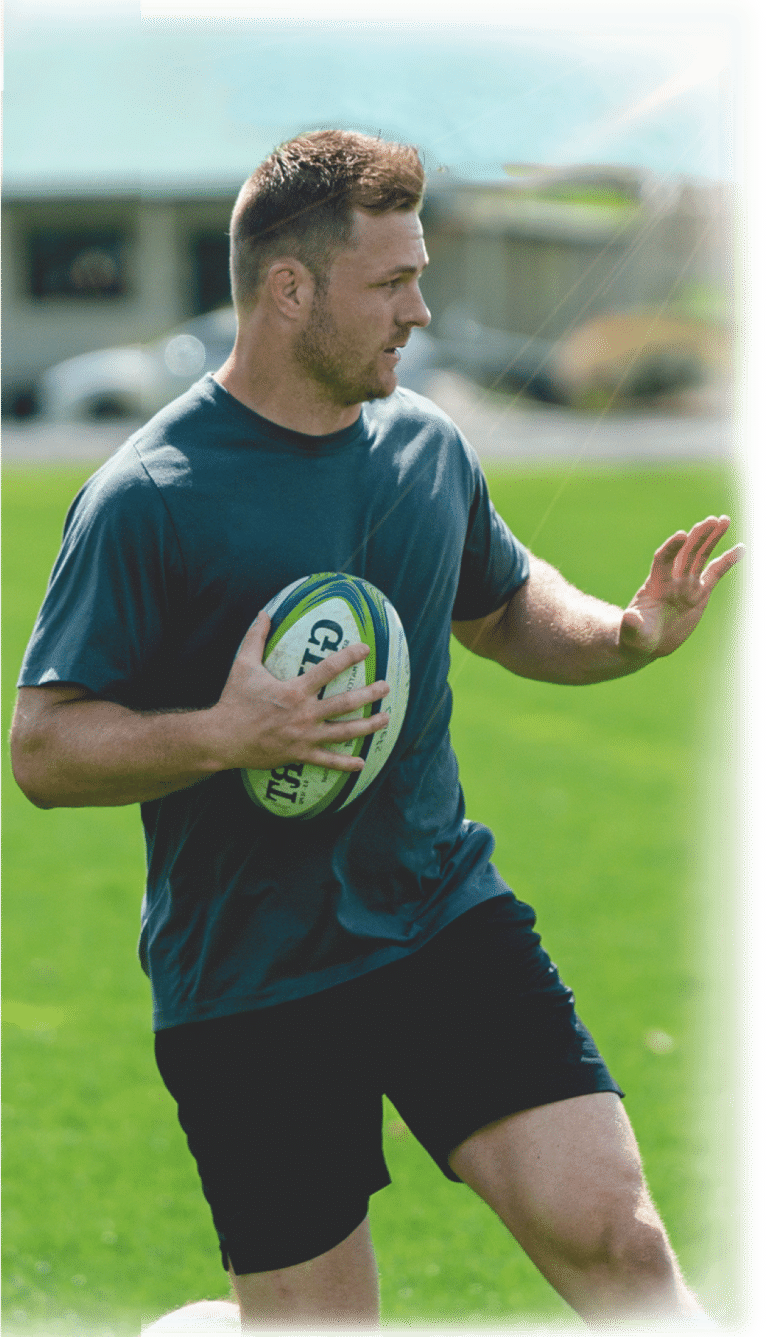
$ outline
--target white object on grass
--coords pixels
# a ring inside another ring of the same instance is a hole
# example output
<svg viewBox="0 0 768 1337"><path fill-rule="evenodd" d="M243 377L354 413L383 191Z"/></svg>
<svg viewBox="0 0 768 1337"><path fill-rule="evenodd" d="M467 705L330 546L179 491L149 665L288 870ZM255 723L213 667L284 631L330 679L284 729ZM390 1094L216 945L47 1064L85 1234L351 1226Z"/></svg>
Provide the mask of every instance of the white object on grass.
<svg viewBox="0 0 768 1337"><path fill-rule="evenodd" d="M186 1306L164 1316L147 1326L142 1325L141 1337L154 1337L154 1334L170 1337L175 1334L179 1337L186 1334L208 1333L241 1333L240 1313L237 1305L226 1301L200 1301Z"/></svg>

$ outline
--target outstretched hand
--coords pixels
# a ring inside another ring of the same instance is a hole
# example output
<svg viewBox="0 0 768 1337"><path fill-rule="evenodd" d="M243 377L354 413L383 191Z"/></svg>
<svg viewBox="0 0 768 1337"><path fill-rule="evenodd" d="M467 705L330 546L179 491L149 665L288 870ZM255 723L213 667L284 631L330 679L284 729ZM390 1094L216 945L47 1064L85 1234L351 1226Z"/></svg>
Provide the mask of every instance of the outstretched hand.
<svg viewBox="0 0 768 1337"><path fill-rule="evenodd" d="M722 577L743 555L744 547L741 543L712 561L707 560L730 525L729 516L709 517L688 531L680 530L667 540L655 553L650 574L623 614L620 635L620 647L632 653L655 658L669 655L686 640L701 618L713 589Z"/></svg>

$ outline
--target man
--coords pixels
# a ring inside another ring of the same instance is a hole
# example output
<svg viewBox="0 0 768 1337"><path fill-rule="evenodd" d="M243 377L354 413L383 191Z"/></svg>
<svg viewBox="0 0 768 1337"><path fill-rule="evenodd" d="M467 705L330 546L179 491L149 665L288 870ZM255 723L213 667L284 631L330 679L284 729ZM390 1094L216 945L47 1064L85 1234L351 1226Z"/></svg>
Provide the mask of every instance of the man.
<svg viewBox="0 0 768 1337"><path fill-rule="evenodd" d="M275 1322L377 1323L377 1275L367 1224L368 1196L389 1182L381 1148L381 1098L384 1091L448 1177L466 1182L496 1211L553 1286L590 1323L654 1316L696 1326L707 1322L686 1286L644 1182L638 1151L615 1084L533 929L534 911L515 899L489 861L494 841L485 826L467 820L449 735L449 626L463 644L520 675L564 683L590 683L627 674L672 651L689 635L738 549L708 561L729 520L712 517L670 538L657 552L648 578L626 611L592 600L523 548L494 510L475 456L449 419L428 402L397 388L398 351L429 316L418 287L427 259L419 217L424 178L416 150L353 134L317 131L278 149L243 186L231 220L232 282L239 332L229 361L141 429L85 486L68 516L63 543L23 666L12 742L17 780L39 807L141 803L149 859L139 956L153 984L157 1057L197 1163L246 1329ZM336 717L387 693L383 682L322 702L322 688L367 648L348 645L291 683L277 683L261 664L269 623L259 609L289 581L322 570L345 570L372 580L396 605L408 638L414 675L406 722L385 770L354 805L331 817L286 824L251 803L239 770L308 762L353 771L360 761L328 751L329 743L386 727L387 713L349 722Z"/></svg>

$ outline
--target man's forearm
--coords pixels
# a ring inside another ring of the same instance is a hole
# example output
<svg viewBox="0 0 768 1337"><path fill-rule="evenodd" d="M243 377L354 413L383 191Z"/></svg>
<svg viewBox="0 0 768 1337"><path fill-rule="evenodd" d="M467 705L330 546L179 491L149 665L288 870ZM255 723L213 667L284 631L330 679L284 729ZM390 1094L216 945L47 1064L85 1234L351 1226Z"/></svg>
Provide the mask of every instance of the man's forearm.
<svg viewBox="0 0 768 1337"><path fill-rule="evenodd" d="M624 610L583 593L571 585L553 567L532 556L530 579L514 595L477 652L486 655L520 676L567 685L584 685L608 680L632 673L649 662L649 656L632 651L620 644L620 632Z"/></svg>
<svg viewBox="0 0 768 1337"><path fill-rule="evenodd" d="M549 682L579 685L622 677L678 650L696 628L719 581L744 554L740 543L715 559L711 555L730 525L729 516L710 516L688 530L678 530L655 551L648 576L624 610L585 594L569 584L558 571L530 553L530 577L505 604L481 619L454 623L453 631L462 644L483 657L491 658L518 675Z"/></svg>
<svg viewBox="0 0 768 1337"><path fill-rule="evenodd" d="M324 696L328 684L367 657L369 647L359 642L337 650L296 678L279 682L262 664L270 620L262 613L246 633L218 701L206 709L140 713L94 696L82 685L67 683L21 688L11 738L14 775L27 797L39 807L117 806L159 799L223 771L243 768L269 770L284 764L307 763L342 771L358 771L365 762L343 746L387 726L387 711L368 712L368 708L388 695L388 685L378 681Z"/></svg>
<svg viewBox="0 0 768 1337"><path fill-rule="evenodd" d="M120 806L155 799L192 785L223 768L215 756L206 719L207 711L152 713L137 712L98 698L65 700L46 712L37 725L16 719L12 741L14 770L18 783L33 803L40 807Z"/></svg>

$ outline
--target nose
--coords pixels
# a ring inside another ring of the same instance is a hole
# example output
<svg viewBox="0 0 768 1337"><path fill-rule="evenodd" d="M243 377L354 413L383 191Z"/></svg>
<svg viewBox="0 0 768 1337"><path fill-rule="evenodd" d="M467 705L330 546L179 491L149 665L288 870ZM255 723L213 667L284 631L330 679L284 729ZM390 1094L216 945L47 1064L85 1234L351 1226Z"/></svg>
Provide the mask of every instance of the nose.
<svg viewBox="0 0 768 1337"><path fill-rule="evenodd" d="M431 322L431 313L422 296L418 283L415 283L407 289L407 300L403 304L403 310L400 317L400 323L411 327L416 326L424 328Z"/></svg>
<svg viewBox="0 0 768 1337"><path fill-rule="evenodd" d="M422 328L427 326L431 321L431 313L424 300L419 287L416 290L418 317L412 322Z"/></svg>
<svg viewBox="0 0 768 1337"><path fill-rule="evenodd" d="M420 290L418 291L419 307L419 318L414 323L421 327L426 327L431 321L431 313L424 300Z"/></svg>

